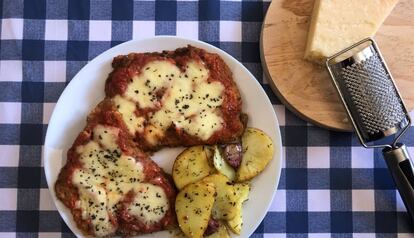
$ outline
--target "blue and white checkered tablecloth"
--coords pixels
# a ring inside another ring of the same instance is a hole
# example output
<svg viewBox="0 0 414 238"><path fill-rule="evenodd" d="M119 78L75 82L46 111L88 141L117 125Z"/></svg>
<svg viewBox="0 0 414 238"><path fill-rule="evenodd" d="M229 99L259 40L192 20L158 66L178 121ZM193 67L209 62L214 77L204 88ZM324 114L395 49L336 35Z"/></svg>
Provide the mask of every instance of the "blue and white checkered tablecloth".
<svg viewBox="0 0 414 238"><path fill-rule="evenodd" d="M414 226L408 219L404 207L383 161L380 150L361 148L354 134L333 132L310 125L286 110L271 91L263 76L259 54L259 38L261 27L269 2L255 1L143 1L121 0L0 0L1 31L0 52L0 237L73 237L72 233L61 219L51 200L45 179L42 161L42 147L48 122L56 101L72 77L89 61L102 52L122 42L157 35L175 35L201 40L217 46L229 53L244 64L256 77L270 97L281 124L285 157L281 179L275 199L265 218L252 237L414 237ZM404 140L414 155L414 130L410 130Z"/></svg>

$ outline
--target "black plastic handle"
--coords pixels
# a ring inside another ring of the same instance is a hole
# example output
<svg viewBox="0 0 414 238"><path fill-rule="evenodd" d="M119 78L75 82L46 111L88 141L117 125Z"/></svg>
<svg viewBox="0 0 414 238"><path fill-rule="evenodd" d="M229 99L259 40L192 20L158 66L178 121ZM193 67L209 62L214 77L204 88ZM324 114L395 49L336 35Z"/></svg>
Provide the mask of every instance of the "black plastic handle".
<svg viewBox="0 0 414 238"><path fill-rule="evenodd" d="M395 148L386 148L382 151L389 170L391 173L394 181L402 199L404 203L408 213L411 218L412 222L414 222L414 171L410 156L404 144L398 143Z"/></svg>

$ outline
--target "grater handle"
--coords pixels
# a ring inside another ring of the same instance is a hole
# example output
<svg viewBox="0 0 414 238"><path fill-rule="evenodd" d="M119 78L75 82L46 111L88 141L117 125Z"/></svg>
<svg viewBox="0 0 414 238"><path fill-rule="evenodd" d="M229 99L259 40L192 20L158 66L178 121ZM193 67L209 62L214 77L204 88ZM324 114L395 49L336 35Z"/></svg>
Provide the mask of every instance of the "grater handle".
<svg viewBox="0 0 414 238"><path fill-rule="evenodd" d="M405 145L400 143L397 143L395 148L385 148L383 151L383 155L388 167L388 168L392 175L393 179L395 183L409 215L414 223L414 171L410 156Z"/></svg>

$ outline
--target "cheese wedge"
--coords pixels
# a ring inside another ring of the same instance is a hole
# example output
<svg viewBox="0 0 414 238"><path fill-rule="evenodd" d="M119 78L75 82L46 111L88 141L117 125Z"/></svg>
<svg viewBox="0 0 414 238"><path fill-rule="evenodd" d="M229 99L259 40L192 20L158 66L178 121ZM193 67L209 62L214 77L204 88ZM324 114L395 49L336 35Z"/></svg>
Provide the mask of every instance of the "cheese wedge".
<svg viewBox="0 0 414 238"><path fill-rule="evenodd" d="M363 39L374 35L399 0L315 0L310 29L309 29L307 45L305 53L305 59L321 63L328 57Z"/></svg>

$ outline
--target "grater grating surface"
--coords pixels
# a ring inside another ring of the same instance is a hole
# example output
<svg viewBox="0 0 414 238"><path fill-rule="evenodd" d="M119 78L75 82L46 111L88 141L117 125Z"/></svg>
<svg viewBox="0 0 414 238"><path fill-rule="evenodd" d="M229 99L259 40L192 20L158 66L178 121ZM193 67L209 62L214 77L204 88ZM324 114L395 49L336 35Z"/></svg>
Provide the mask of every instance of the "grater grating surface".
<svg viewBox="0 0 414 238"><path fill-rule="evenodd" d="M401 100L396 90L390 77L385 70L378 54L374 51L370 57L360 62L354 62L352 65L342 68L340 75L342 79L344 88L352 100L352 105L359 115L362 125L362 129L369 134L375 134L387 130L403 120L406 116Z"/></svg>
<svg viewBox="0 0 414 238"><path fill-rule="evenodd" d="M375 42L372 38L367 38L345 49L330 57L326 60L326 64L328 71L347 112L349 117L361 143L364 147L371 148L383 148L382 152L385 160L403 201L412 220L414 221L414 170L406 145L397 142L407 130L412 121L409 115L388 68ZM392 143L384 140L383 143L378 141L385 138L390 139L392 134L394 136Z"/></svg>

